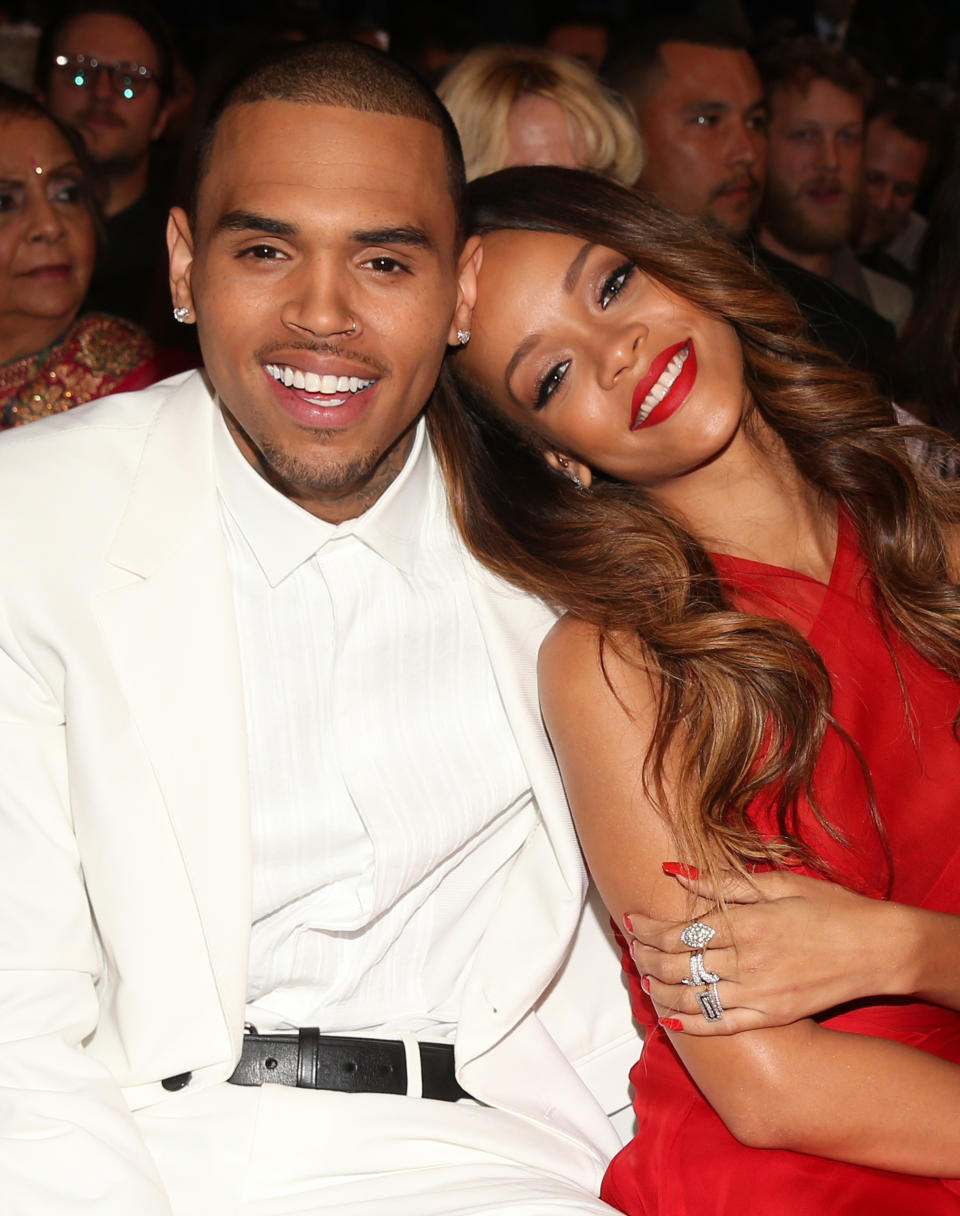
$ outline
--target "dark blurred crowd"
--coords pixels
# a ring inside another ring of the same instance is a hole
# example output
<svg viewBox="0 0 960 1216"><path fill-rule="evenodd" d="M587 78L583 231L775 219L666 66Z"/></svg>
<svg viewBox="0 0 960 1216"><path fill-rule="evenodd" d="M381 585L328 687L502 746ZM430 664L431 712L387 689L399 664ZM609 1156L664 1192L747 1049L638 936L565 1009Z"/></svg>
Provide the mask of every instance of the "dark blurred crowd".
<svg viewBox="0 0 960 1216"><path fill-rule="evenodd" d="M718 226L796 299L816 339L875 375L902 411L960 436L960 162L960 7L952 0L710 0L669 6L614 0L568 5L507 2L470 6L434 3L166 4L159 10L139 2L84 0L61 9L42 2L0 5L0 387L0 429L118 390L140 386L198 361L194 329L176 324L166 285L164 232L170 203L188 206L195 150L205 123L231 83L258 61L292 43L333 36L363 40L410 64L437 89L461 130L469 177L517 163L559 163L591 168L651 193L667 207Z"/></svg>

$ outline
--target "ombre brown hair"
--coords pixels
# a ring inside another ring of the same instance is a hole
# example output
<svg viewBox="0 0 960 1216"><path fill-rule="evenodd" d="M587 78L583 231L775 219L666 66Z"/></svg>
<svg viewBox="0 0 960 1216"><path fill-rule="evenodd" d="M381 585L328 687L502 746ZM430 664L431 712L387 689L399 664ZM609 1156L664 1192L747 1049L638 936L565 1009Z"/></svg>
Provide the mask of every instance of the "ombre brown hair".
<svg viewBox="0 0 960 1216"><path fill-rule="evenodd" d="M648 674L659 699L657 719L641 776L687 858L713 872L728 866L743 872L756 863L783 865L791 856L823 871L798 829L798 805L804 796L823 826L837 836L814 795L814 769L831 717L831 682L818 653L791 625L735 609L704 546L677 517L638 487L598 475L585 493L547 465L541 439L499 413L451 355L429 414L432 439L445 473L453 513L471 551L496 573L552 606L598 627L601 653L610 645ZM876 394L872 381L811 342L797 307L720 234L604 179L574 170L540 167L505 170L473 183L468 190L473 232L519 229L560 233L612 248L670 290L733 327L742 347L745 383L759 416L772 428L807 481L850 516L874 581L876 606L884 630L899 632L935 666L960 677L960 591L949 582L944 529L960 520L960 490L913 467L906 445L914 430L894 425L890 403ZM750 822L749 805L760 796L776 815L780 839L764 840ZM668 750L678 761L678 794L668 806L663 774Z"/></svg>

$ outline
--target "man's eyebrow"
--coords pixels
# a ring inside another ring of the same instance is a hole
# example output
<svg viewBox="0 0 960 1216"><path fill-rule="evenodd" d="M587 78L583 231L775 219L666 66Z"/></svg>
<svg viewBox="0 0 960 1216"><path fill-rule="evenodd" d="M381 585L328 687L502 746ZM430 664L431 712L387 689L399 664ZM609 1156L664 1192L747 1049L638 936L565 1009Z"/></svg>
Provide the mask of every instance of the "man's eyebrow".
<svg viewBox="0 0 960 1216"><path fill-rule="evenodd" d="M216 225L216 231L234 231L238 232L251 231L266 233L270 235L292 237L298 233L297 226L289 222L245 210L235 210L222 215Z"/></svg>
<svg viewBox="0 0 960 1216"><path fill-rule="evenodd" d="M292 237L299 235L300 228L293 223L246 210L240 209L225 213L216 224L216 231L260 232L275 236ZM430 249L434 249L434 242L425 230L415 225L401 225L368 230L357 230L350 234L350 240L354 243L364 245L394 245Z"/></svg>
<svg viewBox="0 0 960 1216"><path fill-rule="evenodd" d="M683 113L693 115L706 111L710 111L718 113L728 113L731 107L728 102L722 100L707 98L692 101L686 104L683 108ZM756 104L763 104L761 101Z"/></svg>
<svg viewBox="0 0 960 1216"><path fill-rule="evenodd" d="M435 242L424 229L414 225L401 225L401 226L355 231L350 238L356 243L366 245L397 245L432 250Z"/></svg>

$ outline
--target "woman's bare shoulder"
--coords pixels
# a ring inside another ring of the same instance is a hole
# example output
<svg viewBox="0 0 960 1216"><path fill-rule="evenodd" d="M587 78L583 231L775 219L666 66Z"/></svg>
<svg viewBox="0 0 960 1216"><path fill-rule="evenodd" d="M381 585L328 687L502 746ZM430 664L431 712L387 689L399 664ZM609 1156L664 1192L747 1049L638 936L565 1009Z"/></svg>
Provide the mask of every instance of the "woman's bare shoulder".
<svg viewBox="0 0 960 1216"><path fill-rule="evenodd" d="M598 627L576 617L567 614L558 619L544 638L540 648L538 661L541 674L554 669L559 665L572 661L583 661L592 653L599 653L602 632Z"/></svg>
<svg viewBox="0 0 960 1216"><path fill-rule="evenodd" d="M598 626L568 615L557 621L540 646L538 668L541 700L545 709L562 710L568 705L583 706L585 696L595 705L609 701L615 703L621 712L629 704L636 709L638 700L645 701L649 682L643 675L642 653L634 635L602 630Z"/></svg>

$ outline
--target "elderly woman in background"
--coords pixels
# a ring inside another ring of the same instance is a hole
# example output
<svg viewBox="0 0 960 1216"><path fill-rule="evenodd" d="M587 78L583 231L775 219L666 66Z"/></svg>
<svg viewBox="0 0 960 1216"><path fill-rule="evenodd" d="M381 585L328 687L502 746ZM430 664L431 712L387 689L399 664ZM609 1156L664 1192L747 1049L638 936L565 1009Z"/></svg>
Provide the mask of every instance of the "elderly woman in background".
<svg viewBox="0 0 960 1216"><path fill-rule="evenodd" d="M0 85L0 430L25 423L113 392L141 388L184 366L182 356L174 362L159 352L145 332L128 322L100 314L77 317L91 278L96 248L96 206L82 146L76 136L56 121L28 94Z"/></svg>
<svg viewBox="0 0 960 1216"><path fill-rule="evenodd" d="M639 134L624 102L601 82L589 67L564 55L541 48L491 44L471 50L441 81L437 92L455 121L463 147L468 181L505 167L529 164L549 164L591 170L632 187L642 168L642 151Z"/></svg>

